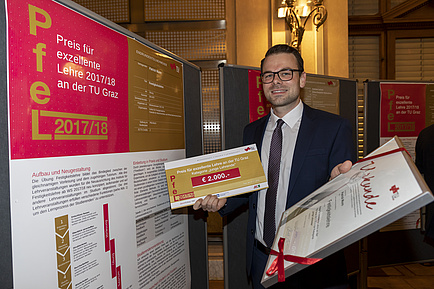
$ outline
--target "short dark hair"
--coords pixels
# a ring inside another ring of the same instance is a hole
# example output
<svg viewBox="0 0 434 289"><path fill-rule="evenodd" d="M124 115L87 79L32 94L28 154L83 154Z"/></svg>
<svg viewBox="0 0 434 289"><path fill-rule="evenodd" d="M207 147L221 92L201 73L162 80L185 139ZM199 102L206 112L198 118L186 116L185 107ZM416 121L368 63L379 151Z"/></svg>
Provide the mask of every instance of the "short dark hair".
<svg viewBox="0 0 434 289"><path fill-rule="evenodd" d="M283 53L292 54L294 55L297 61L299 70L304 71L304 61L299 52L297 49L286 44L279 44L270 48L266 53L264 59L261 60L261 74L263 71L263 64L266 58L271 55L279 54Z"/></svg>

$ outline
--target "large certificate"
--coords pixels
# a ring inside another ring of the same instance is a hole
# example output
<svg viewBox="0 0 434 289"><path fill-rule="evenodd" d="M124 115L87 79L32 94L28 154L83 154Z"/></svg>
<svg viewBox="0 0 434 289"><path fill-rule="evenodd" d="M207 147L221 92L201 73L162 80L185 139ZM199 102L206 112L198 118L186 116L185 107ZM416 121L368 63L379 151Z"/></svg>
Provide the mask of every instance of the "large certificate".
<svg viewBox="0 0 434 289"><path fill-rule="evenodd" d="M268 287L299 271L313 263L355 242L427 204L434 200L433 196L409 155L404 149L398 137L395 137L362 160L352 166L350 171L337 177L314 192L283 213L261 283Z"/></svg>
<svg viewBox="0 0 434 289"><path fill-rule="evenodd" d="M262 165L257 151L256 144L232 149L210 154L165 163L166 175L171 206L172 209L193 205L198 199L210 194L216 195L220 198L225 198L261 189L268 188L268 186Z"/></svg>

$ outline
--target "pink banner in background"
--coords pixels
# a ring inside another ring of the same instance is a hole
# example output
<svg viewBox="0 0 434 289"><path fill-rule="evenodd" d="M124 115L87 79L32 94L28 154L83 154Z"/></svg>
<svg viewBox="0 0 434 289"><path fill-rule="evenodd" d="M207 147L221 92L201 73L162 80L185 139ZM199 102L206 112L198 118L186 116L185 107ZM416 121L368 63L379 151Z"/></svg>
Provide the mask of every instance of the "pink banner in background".
<svg viewBox="0 0 434 289"><path fill-rule="evenodd" d="M268 114L272 105L268 102L263 94L262 88L262 84L260 75L260 71L256 70L248 70L249 92L249 107L250 123Z"/></svg>
<svg viewBox="0 0 434 289"><path fill-rule="evenodd" d="M55 2L35 0L31 1L15 0L8 5L9 77L9 94L11 157L13 159L125 152L129 150L128 137L128 50L126 37Z"/></svg>
<svg viewBox="0 0 434 289"><path fill-rule="evenodd" d="M380 137L392 137L396 135L400 137L417 137L419 133L425 126L425 116L426 112L425 107L425 102L426 84L394 83L380 83L381 95L380 120Z"/></svg>

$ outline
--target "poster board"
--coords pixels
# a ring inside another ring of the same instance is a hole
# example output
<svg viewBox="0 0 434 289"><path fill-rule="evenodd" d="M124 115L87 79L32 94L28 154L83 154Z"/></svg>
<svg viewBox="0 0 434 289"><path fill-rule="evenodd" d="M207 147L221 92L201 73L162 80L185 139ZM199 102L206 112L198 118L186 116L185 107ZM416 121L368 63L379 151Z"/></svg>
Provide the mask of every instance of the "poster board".
<svg viewBox="0 0 434 289"><path fill-rule="evenodd" d="M252 111L259 115L265 116L267 112L267 106L261 90L260 75L260 68L234 65L221 65L219 68L221 111L222 149L234 148L243 144L243 129L251 120ZM354 144L357 144L357 86L356 81L347 79L317 75L307 74L307 85L305 90L310 90L308 105L320 109L327 110L327 107L332 107L331 103L336 103L339 108L339 114L350 121L353 129ZM245 243L237 240L245 240L247 227L248 207L240 208L237 212L226 217L224 223L224 248L225 288L251 288L246 273ZM330 81L335 81L331 84L339 96L331 95L328 102L320 101L322 95L328 95L328 88L323 87ZM255 110L250 111L249 95L254 99ZM311 93L315 86L317 94Z"/></svg>
<svg viewBox="0 0 434 289"><path fill-rule="evenodd" d="M108 288L146 288L162 284L169 284L181 288L203 288L207 282L206 243L205 222L184 212L170 212L161 165L167 160L202 154L200 70L195 66L70 1L3 1L1 7L1 39L2 85L1 97L2 105L1 140L4 146L1 157L1 177L4 182L1 192L2 231L1 266L3 273L0 282L7 288L27 288L35 282L46 287L77 288L104 286ZM173 258L170 266L161 266L169 255ZM163 97L172 97L171 104L164 103ZM189 254L189 244L194 246L193 255ZM161 257L156 261L152 254L157 254ZM149 271L150 259L154 269ZM150 182L157 185L150 189Z"/></svg>
<svg viewBox="0 0 434 289"><path fill-rule="evenodd" d="M420 130L431 123L434 118L434 112L432 102L434 97L428 92L432 90L433 82L381 81L366 81L364 85L365 91L365 155L372 151L388 138L388 134L393 133L402 139L405 147L414 158L414 146ZM402 222L391 229L385 228L367 237L367 267L413 262L422 262L434 259L434 248L423 241L424 235L416 225L420 226L417 220L415 222L411 220L407 222ZM407 223L413 223L413 229L408 229ZM400 254L391 254L399 250Z"/></svg>
<svg viewBox="0 0 434 289"><path fill-rule="evenodd" d="M250 122L263 116L267 115L271 106L266 100L262 93L262 85L260 79L260 68L232 65L223 65L219 66L220 80L221 108L222 113L221 121L224 132L222 136L223 148L227 149L235 147L242 143L242 132L240 136L238 133L243 131L244 126ZM309 106L339 115L349 120L352 126L354 143L357 144L357 92L356 81L343 78L311 74L307 73L306 85L301 94L302 100ZM240 110L240 107L246 107L246 112ZM249 105L249 92L252 97Z"/></svg>

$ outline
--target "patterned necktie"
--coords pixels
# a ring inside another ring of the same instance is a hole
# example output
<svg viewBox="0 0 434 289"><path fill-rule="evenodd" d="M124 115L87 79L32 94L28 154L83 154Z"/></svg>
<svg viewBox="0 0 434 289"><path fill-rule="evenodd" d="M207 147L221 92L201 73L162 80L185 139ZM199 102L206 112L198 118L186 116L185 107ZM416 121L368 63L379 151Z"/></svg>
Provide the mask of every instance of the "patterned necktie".
<svg viewBox="0 0 434 289"><path fill-rule="evenodd" d="M264 220L264 227L263 238L267 246L271 248L275 235L276 228L275 221L275 215L277 192L279 177L280 167L282 148L282 132L281 128L284 123L280 118L277 122L276 127L272 135L269 158L268 169L268 183L269 187L266 193L266 200Z"/></svg>

